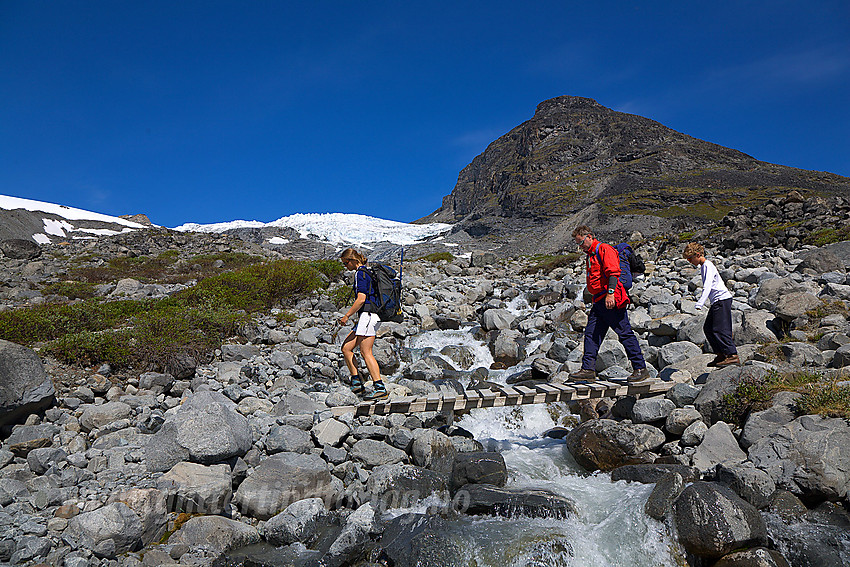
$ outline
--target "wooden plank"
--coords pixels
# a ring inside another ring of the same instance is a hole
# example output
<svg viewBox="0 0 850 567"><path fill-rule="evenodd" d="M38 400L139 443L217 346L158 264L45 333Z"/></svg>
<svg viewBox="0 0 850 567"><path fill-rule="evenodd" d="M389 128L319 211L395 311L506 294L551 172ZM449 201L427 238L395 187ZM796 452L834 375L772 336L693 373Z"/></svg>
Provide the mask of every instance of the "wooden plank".
<svg viewBox="0 0 850 567"><path fill-rule="evenodd" d="M390 413L409 413L411 404L416 400L416 396L406 396L394 399L390 401Z"/></svg>
<svg viewBox="0 0 850 567"><path fill-rule="evenodd" d="M489 389L484 389L478 391L482 399L480 407L496 407L496 401L499 397L497 393L492 391Z"/></svg>
<svg viewBox="0 0 850 567"><path fill-rule="evenodd" d="M560 390L548 384L537 384L534 388L544 396L542 402L553 402L557 401L560 393Z"/></svg>
<svg viewBox="0 0 850 567"><path fill-rule="evenodd" d="M534 389L524 386L519 385L514 387L521 395L520 399L522 404L529 404L540 403L539 401L535 401L537 393Z"/></svg>
<svg viewBox="0 0 850 567"><path fill-rule="evenodd" d="M427 398L419 396L415 399L411 404L409 411L411 413L417 413L422 412L426 410L427 402Z"/></svg>
<svg viewBox="0 0 850 567"><path fill-rule="evenodd" d="M559 392L559 397L558 395L557 401L568 401L574 398L576 394L576 390L573 386L564 384L552 384L552 387L556 388Z"/></svg>
<svg viewBox="0 0 850 567"><path fill-rule="evenodd" d="M439 411L440 407L442 403L442 395L439 393L435 393L433 394L429 394L426 398L426 411Z"/></svg>
<svg viewBox="0 0 850 567"><path fill-rule="evenodd" d="M500 386L499 389L501 392L504 399L504 405L506 406L521 405L521 393L514 388L509 386Z"/></svg>
<svg viewBox="0 0 850 567"><path fill-rule="evenodd" d="M466 390L463 395L463 397L458 399L455 403L455 410L467 410L480 407L482 398L479 392L474 390Z"/></svg>
<svg viewBox="0 0 850 567"><path fill-rule="evenodd" d="M591 382L587 384L590 398L600 398L605 396L606 387L596 382Z"/></svg>

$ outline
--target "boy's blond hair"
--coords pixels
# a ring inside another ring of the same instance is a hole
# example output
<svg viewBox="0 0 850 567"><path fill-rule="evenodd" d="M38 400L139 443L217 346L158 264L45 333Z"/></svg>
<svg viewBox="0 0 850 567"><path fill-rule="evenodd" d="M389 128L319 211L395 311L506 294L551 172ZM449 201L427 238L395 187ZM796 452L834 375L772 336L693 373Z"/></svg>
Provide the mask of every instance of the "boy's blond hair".
<svg viewBox="0 0 850 567"><path fill-rule="evenodd" d="M690 258L704 256L705 252L704 248L701 244L693 242L689 242L685 247L683 253L683 258L688 259Z"/></svg>

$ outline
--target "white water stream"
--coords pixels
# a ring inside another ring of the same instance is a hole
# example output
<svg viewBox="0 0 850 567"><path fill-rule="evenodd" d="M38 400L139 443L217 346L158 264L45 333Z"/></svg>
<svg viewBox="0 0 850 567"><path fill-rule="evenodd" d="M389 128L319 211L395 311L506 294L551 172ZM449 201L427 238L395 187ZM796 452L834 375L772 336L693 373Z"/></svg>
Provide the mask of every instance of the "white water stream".
<svg viewBox="0 0 850 567"><path fill-rule="evenodd" d="M508 487L545 489L566 497L576 503L578 515L564 520L490 517L468 517L451 523L449 536L459 544L469 567L500 566L605 567L618 566L641 567L675 567L683 564L683 552L664 526L646 515L642 509L654 485L622 482L612 483L608 473L589 474L572 459L563 441L543 437L542 433L558 424L552 418L567 413L563 404L552 404L501 408L476 409L463 416L455 424L468 430L488 449L499 449L508 467ZM467 347L474 354L475 366L489 367L493 360L487 346L465 331L432 331L410 338L408 344L415 356L430 346L438 351L448 345ZM522 366L500 371L490 371L490 381L504 383L505 377L518 371Z"/></svg>

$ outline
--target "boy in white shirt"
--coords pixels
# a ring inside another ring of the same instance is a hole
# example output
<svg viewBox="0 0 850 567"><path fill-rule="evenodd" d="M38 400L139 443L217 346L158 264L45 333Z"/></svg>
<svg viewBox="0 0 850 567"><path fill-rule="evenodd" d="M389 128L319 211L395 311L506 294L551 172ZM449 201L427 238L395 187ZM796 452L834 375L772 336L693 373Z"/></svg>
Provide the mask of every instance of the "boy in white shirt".
<svg viewBox="0 0 850 567"><path fill-rule="evenodd" d="M703 328L707 339L716 357L708 366L723 367L741 363L733 339L731 309L732 295L726 287L716 268L713 263L705 258L704 246L692 242L687 244L683 252L683 257L695 266L700 266L703 290L695 307L700 310L707 301L711 303Z"/></svg>

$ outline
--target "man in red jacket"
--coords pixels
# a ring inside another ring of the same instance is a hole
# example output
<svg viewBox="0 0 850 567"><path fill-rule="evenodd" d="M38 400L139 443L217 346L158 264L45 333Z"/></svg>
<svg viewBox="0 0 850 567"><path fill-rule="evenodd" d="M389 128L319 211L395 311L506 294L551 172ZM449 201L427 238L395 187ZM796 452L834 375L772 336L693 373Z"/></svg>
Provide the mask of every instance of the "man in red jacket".
<svg viewBox="0 0 850 567"><path fill-rule="evenodd" d="M595 239L589 227L582 225L573 230L572 235L578 247L586 253L586 283L588 292L592 295L593 304L588 317L588 322L584 332L584 351L581 370L569 375L572 380L592 381L596 379L595 365L599 348L609 328L614 330L625 349L627 355L632 364L633 372L628 378L630 382L642 381L650 377L636 336L631 327L626 307L631 302L619 279L621 272L618 252L614 248Z"/></svg>

